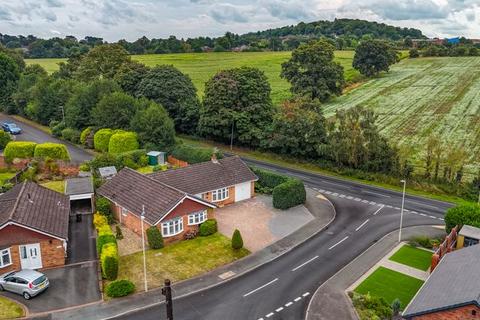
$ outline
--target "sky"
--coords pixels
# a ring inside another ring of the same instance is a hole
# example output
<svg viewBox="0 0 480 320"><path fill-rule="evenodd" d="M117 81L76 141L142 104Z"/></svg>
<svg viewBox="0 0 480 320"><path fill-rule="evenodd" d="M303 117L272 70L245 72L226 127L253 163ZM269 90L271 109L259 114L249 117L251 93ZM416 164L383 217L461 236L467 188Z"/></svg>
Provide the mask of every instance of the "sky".
<svg viewBox="0 0 480 320"><path fill-rule="evenodd" d="M419 28L428 37L447 37L460 35L472 38L480 38L480 0L281 0L231 0L225 1L207 0L0 0L0 33L14 35L33 35L45 38L72 35L80 39L87 35L101 37L110 42L122 39L132 41L144 35L150 38L163 38L173 35L182 38L201 36L221 36L227 31L241 34L248 32L319 20L332 20L336 18L356 18L387 23L395 26Z"/></svg>

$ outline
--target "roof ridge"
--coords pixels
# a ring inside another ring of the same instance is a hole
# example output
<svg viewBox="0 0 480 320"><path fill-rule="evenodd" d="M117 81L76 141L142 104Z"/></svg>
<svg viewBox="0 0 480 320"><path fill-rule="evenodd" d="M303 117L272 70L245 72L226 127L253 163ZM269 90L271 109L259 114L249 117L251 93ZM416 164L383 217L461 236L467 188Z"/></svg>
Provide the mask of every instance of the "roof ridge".
<svg viewBox="0 0 480 320"><path fill-rule="evenodd" d="M26 180L22 182L22 186L20 191L19 192L14 205L11 212L10 211L9 220L13 220L13 215L17 208L21 197L22 197L24 190L27 184L27 180Z"/></svg>
<svg viewBox="0 0 480 320"><path fill-rule="evenodd" d="M146 178L147 179L155 183L171 189L178 192L182 193L183 195L187 195L188 193L169 185L163 182L157 180L153 178L148 175L143 174L133 169L128 167L124 167L124 169L127 169L135 173L136 174Z"/></svg>

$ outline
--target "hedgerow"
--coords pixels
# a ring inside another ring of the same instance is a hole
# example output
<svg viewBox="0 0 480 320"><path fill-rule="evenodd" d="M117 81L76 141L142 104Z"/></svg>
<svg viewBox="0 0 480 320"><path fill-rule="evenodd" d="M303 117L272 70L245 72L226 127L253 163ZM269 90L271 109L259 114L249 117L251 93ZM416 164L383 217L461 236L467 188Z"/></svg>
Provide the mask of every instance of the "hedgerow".
<svg viewBox="0 0 480 320"><path fill-rule="evenodd" d="M139 144L137 134L133 132L120 132L112 135L109 141L108 152L112 154L116 154L123 153L139 149Z"/></svg>
<svg viewBox="0 0 480 320"><path fill-rule="evenodd" d="M284 210L305 203L306 199L306 192L305 187L302 181L297 179L291 179L288 181L280 184L273 189L273 205L275 208Z"/></svg>
<svg viewBox="0 0 480 320"><path fill-rule="evenodd" d="M4 155L7 162L11 163L15 158L19 158L23 159L28 158L33 158L34 156L35 149L37 145L35 142L23 141L10 141L6 146L4 150Z"/></svg>
<svg viewBox="0 0 480 320"><path fill-rule="evenodd" d="M100 259L102 268L102 274L104 278L111 281L116 279L118 275L119 260L118 253L118 249L116 243L108 243L102 246Z"/></svg>
<svg viewBox="0 0 480 320"><path fill-rule="evenodd" d="M275 173L271 171L263 170L255 167L251 167L251 169L259 179L256 183L257 192L270 194L273 192L273 188L283 183L288 181L290 178L287 176Z"/></svg>
<svg viewBox="0 0 480 320"><path fill-rule="evenodd" d="M109 151L108 150L109 144L110 139L114 132L112 129L101 129L96 132L94 136L94 149L98 151L105 152Z"/></svg>
<svg viewBox="0 0 480 320"><path fill-rule="evenodd" d="M215 151L215 149L211 148L202 148L194 147L186 145L179 145L172 150L171 155L177 159L187 162L190 164L192 164L209 161L214 153L218 159L223 158L223 154L219 151Z"/></svg>
<svg viewBox="0 0 480 320"><path fill-rule="evenodd" d="M61 144L53 143L44 143L36 145L34 153L34 157L43 159L47 158L63 160L70 160L70 156L68 151L65 145Z"/></svg>

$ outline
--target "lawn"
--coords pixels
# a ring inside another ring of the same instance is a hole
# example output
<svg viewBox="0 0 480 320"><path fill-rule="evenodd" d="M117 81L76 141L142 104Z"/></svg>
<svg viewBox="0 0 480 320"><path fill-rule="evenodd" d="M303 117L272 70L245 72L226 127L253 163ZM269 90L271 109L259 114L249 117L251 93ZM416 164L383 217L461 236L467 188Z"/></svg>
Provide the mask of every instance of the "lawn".
<svg viewBox="0 0 480 320"><path fill-rule="evenodd" d="M423 284L423 281L406 275L383 267L380 267L376 270L356 288L354 291L361 294L365 294L369 293L373 296L383 297L388 303L392 303L397 298L401 301L402 309L406 307L410 301Z"/></svg>
<svg viewBox="0 0 480 320"><path fill-rule="evenodd" d="M153 173L154 166L146 166L144 167L138 168L137 171L143 174L148 174Z"/></svg>
<svg viewBox="0 0 480 320"><path fill-rule="evenodd" d="M427 271L431 264L432 252L431 252L408 245L404 245L393 255L388 259L420 270Z"/></svg>
<svg viewBox="0 0 480 320"><path fill-rule="evenodd" d="M24 316L24 311L22 307L18 304L7 298L0 296L0 319L10 319L22 317Z"/></svg>
<svg viewBox="0 0 480 320"><path fill-rule="evenodd" d="M166 277L173 282L190 278L202 274L239 259L249 254L248 250L242 249L238 251L231 249L231 240L217 232L216 234L206 237L198 237L192 240L187 240L170 245L158 250L147 250L147 276L149 288L158 287L162 286ZM137 290L142 290L144 286L143 279L143 256L141 251L127 256L120 257L119 271L118 279L128 279L135 283Z"/></svg>
<svg viewBox="0 0 480 320"><path fill-rule="evenodd" d="M2 185L5 181L10 179L14 177L16 173L14 172L0 172L0 185Z"/></svg>
<svg viewBox="0 0 480 320"><path fill-rule="evenodd" d="M50 182L41 183L41 185L47 188L52 190L63 194L65 191L65 181L48 181Z"/></svg>

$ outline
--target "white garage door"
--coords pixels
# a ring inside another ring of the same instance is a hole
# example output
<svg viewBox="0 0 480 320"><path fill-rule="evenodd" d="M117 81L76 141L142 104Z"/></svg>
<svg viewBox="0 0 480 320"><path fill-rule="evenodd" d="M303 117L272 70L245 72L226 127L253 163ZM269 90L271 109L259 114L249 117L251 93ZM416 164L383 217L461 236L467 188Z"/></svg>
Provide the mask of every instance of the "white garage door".
<svg viewBox="0 0 480 320"><path fill-rule="evenodd" d="M243 200L250 199L251 197L251 182L244 182L246 183L237 184L235 187L235 202L241 201Z"/></svg>

